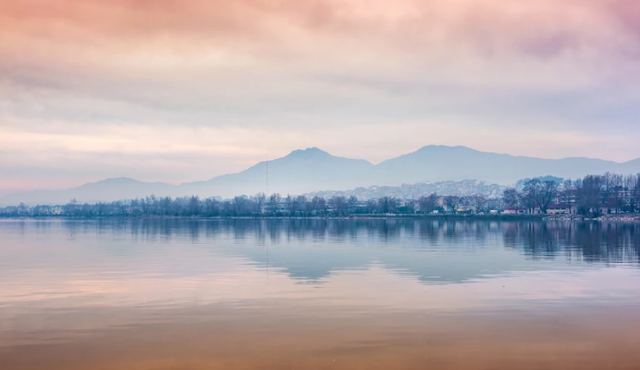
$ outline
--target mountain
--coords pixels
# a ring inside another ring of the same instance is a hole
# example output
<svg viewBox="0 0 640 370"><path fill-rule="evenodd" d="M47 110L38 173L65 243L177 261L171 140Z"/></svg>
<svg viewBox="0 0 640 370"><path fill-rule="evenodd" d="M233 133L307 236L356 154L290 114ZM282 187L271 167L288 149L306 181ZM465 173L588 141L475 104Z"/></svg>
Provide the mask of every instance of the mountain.
<svg viewBox="0 0 640 370"><path fill-rule="evenodd" d="M639 173L640 171L640 158L626 162L620 164L621 168L621 173Z"/></svg>
<svg viewBox="0 0 640 370"><path fill-rule="evenodd" d="M144 182L129 178L120 177L122 178L111 178L96 182L88 183L74 188L62 190L43 190L14 194L1 199L1 204L18 204L22 202L26 204L61 204L69 202L74 199L80 202L89 202L110 201L139 198L153 194L159 196L165 196L174 195L176 191L174 186L168 184L157 182Z"/></svg>
<svg viewBox="0 0 640 370"><path fill-rule="evenodd" d="M239 173L220 176L207 181L184 184L181 190L184 194L199 194L207 196L216 195L226 197L241 194L269 193L273 192L299 194L321 189L341 189L354 187L369 181L375 166L368 161L334 156L320 149L313 147L301 150L296 150L284 157L273 160L261 162Z"/></svg>
<svg viewBox="0 0 640 370"><path fill-rule="evenodd" d="M623 170L621 165L615 162L585 158L545 159L477 151L470 148L459 146L454 147L446 146L426 146L414 152L381 162L377 167L377 184L397 185L396 179L401 179L406 183L430 182L439 181L455 181L465 179L471 179L508 185L526 177L535 177L549 175L567 178L575 178L590 174L601 174L608 171L629 173L640 170L640 166Z"/></svg>
<svg viewBox="0 0 640 370"><path fill-rule="evenodd" d="M625 174L640 173L640 158L622 163L597 159L583 158L546 159L478 151L470 148L459 146L438 146L430 145L404 155L384 161L376 165L364 160L334 156L316 147L293 151L284 157L259 163L241 172L219 176L203 181L173 185L155 182L144 182L126 178L109 179L65 190L27 192L0 198L0 204L35 203L64 203L74 199L80 202L106 201L137 198L149 195L164 196L184 196L197 195L201 197L219 196L224 197L246 194L266 193L299 194L323 191L341 191L360 187L383 186L399 186L405 184L431 184L441 182L452 182L470 179L490 184L512 185L520 179L543 176L553 176L565 178L577 178L589 174L602 174L606 172Z"/></svg>
<svg viewBox="0 0 640 370"><path fill-rule="evenodd" d="M496 198L501 196L506 187L502 185L490 184L475 180L463 180L459 181L446 181L430 183L406 184L398 186L381 186L359 187L354 189L339 191L322 191L305 194L309 197L318 196L325 198L329 198L335 196L342 196L347 197L354 196L360 200L378 199L386 196L407 199L418 199L423 196L434 194L449 196L460 196L481 195L487 198Z"/></svg>

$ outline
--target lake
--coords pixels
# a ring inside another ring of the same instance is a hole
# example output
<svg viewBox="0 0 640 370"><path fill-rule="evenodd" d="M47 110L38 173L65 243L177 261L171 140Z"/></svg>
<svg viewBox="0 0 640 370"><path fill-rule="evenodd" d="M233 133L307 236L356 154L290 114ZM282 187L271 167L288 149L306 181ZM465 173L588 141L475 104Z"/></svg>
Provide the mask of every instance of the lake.
<svg viewBox="0 0 640 370"><path fill-rule="evenodd" d="M271 220L139 219L69 220L5 220L0 220L0 368L8 370L143 369L537 369L639 369L640 358L640 224L606 224L573 222L389 219L356 220L276 219Z"/></svg>

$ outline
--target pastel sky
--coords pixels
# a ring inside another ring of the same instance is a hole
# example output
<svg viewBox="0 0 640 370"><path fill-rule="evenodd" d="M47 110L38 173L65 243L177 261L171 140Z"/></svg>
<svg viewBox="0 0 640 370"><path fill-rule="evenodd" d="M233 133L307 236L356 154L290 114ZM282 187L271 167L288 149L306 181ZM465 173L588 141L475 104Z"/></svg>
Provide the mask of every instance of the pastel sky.
<svg viewBox="0 0 640 370"><path fill-rule="evenodd" d="M175 183L208 178L304 147L317 146L338 155L363 158L374 162L430 144L465 145L484 150L545 157L588 156L622 161L640 157L640 1L634 0L346 0L324 1L284 0L95 0L73 1L51 0L0 1L0 193L37 188L65 187L107 177L124 176Z"/></svg>

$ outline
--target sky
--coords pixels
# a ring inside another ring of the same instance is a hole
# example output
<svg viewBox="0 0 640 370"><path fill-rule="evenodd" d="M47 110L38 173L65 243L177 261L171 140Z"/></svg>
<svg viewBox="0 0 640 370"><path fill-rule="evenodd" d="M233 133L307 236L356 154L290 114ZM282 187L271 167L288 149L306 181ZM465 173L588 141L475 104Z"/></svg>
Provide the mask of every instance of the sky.
<svg viewBox="0 0 640 370"><path fill-rule="evenodd" d="M367 159L374 163L430 144L463 145L482 150L548 158L584 156L623 161L640 157L640 2L635 0L387 0L306 1L302 0L95 0L73 1L49 0L0 1L0 194L39 188L61 188L109 177L127 176L150 181L180 182L207 179L220 174L242 170L255 162L285 155L293 149L316 146L337 155Z"/></svg>

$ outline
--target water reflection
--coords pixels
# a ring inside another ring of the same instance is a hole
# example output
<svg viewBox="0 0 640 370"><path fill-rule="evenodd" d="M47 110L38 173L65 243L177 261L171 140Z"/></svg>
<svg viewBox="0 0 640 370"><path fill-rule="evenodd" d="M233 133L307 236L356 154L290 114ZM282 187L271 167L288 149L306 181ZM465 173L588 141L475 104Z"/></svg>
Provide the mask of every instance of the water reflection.
<svg viewBox="0 0 640 370"><path fill-rule="evenodd" d="M536 257L552 257L560 255L581 259L588 262L623 263L629 263L636 264L640 263L640 224L603 224L596 222L583 222L579 223L567 222L531 222L527 223L511 223L504 228L505 245L514 248L523 248L525 254Z"/></svg>
<svg viewBox="0 0 640 370"><path fill-rule="evenodd" d="M70 241L78 236L95 235L99 238L106 235L131 241L160 242L187 238L194 244L205 244L227 239L234 243L218 243L215 248L231 255L240 255L260 265L283 269L295 278L318 280L337 270L362 269L377 263L391 269L405 271L424 281L454 282L474 278L484 274L499 274L513 270L567 267L567 260L576 262L638 265L640 261L640 225L560 222L503 222L389 219L336 220L318 219L276 219L266 220L242 219L208 220L168 219L108 219L93 221L29 221L5 223L0 226L25 233L34 232L46 233L63 231ZM561 260L561 266L533 264L527 259ZM134 252L128 244L120 253ZM118 245L111 243L110 249Z"/></svg>
<svg viewBox="0 0 640 370"><path fill-rule="evenodd" d="M396 368L492 369L547 368L607 368L633 369L640 359L635 350L640 340L633 328L640 324L640 268L640 224L391 219L334 220L316 219L224 219L106 219L102 220L0 220L0 362L12 369L107 369Z"/></svg>
<svg viewBox="0 0 640 370"><path fill-rule="evenodd" d="M4 221L0 227L19 229L23 232L34 229L44 231L62 227L71 238L78 233L119 234L128 233L135 239L142 238L153 240L187 235L194 241L222 234L229 235L238 240L250 239L263 246L266 242L277 243L283 240L291 240L323 242L329 240L340 243L365 237L380 243L393 243L404 238L418 239L426 245L454 244L471 240L476 244L481 244L499 233L503 236L505 245L514 248L523 247L525 254L542 256L553 255L565 249L580 250L586 260L597 262L639 262L640 240L640 223L556 222L526 221L518 222L400 219L357 219L353 220L327 219L227 219L219 220L169 219L105 219L93 221L72 220L60 221Z"/></svg>

